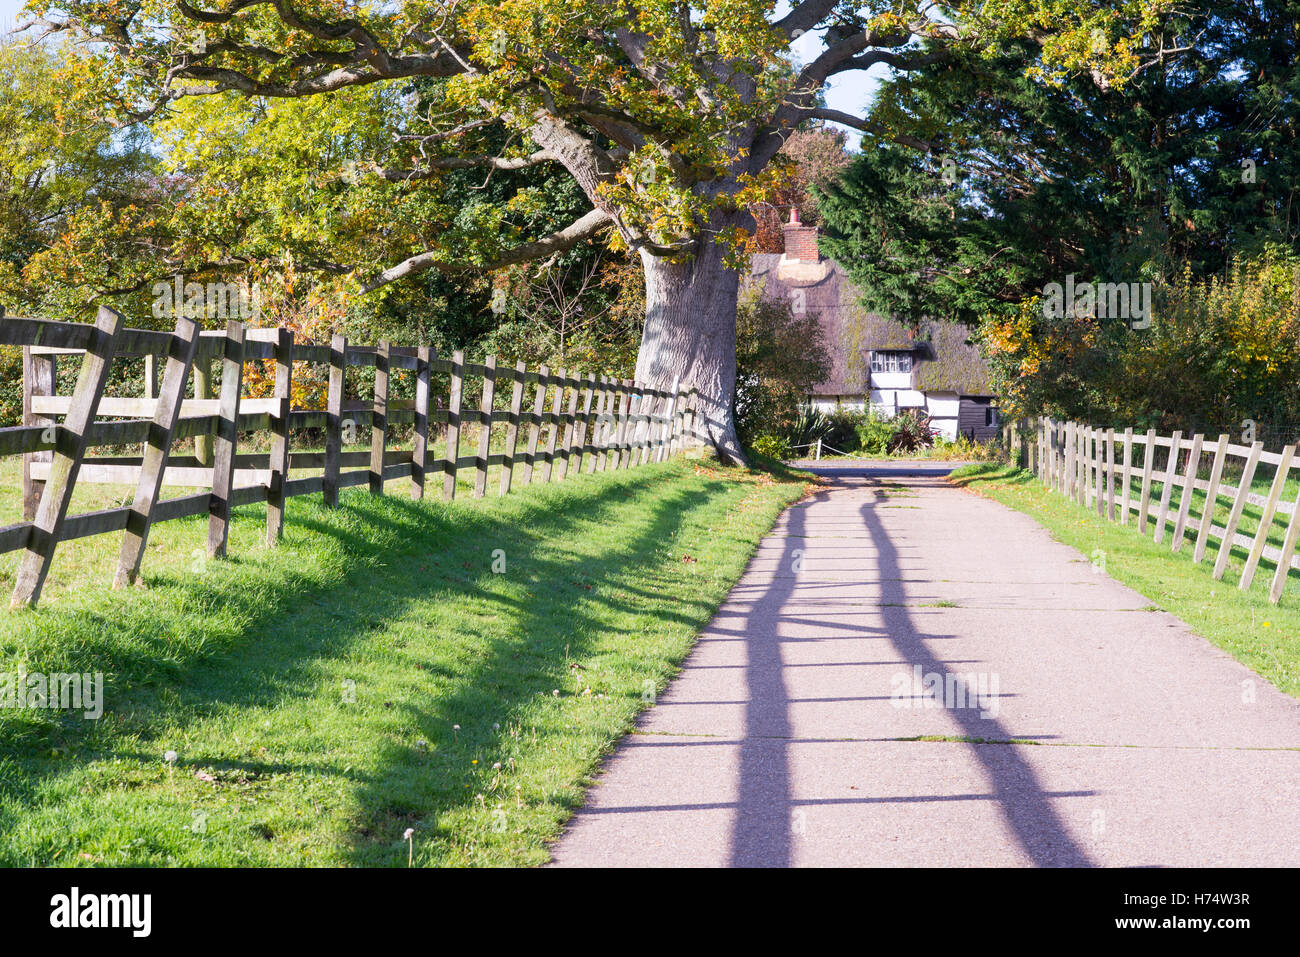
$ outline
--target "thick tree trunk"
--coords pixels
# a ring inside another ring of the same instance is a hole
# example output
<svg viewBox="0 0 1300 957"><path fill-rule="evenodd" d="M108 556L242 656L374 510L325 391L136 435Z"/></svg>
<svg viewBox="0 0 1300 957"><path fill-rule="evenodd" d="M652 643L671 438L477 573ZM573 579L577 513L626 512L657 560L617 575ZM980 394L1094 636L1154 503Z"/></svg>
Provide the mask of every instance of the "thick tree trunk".
<svg viewBox="0 0 1300 957"><path fill-rule="evenodd" d="M733 402L736 373L736 314L739 285L739 274L724 267L724 248L705 238L694 257L677 264L641 251L646 284L646 321L636 367L636 381L667 390L678 377L683 389L698 389L696 429L724 461L744 464L746 460L736 436Z"/></svg>

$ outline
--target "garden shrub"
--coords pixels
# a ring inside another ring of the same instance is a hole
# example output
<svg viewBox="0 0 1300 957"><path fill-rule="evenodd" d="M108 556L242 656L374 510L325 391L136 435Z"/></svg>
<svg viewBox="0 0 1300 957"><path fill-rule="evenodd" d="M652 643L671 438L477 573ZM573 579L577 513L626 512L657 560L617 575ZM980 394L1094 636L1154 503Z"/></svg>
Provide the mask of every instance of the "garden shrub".
<svg viewBox="0 0 1300 957"><path fill-rule="evenodd" d="M785 460L792 457L791 443L784 437L769 435L764 435L756 439L751 447L756 454L780 460Z"/></svg>
<svg viewBox="0 0 1300 957"><path fill-rule="evenodd" d="M954 441L942 436L936 436L935 443L927 457L947 461L972 461L1004 463L1009 459L1006 450L997 442L978 442L965 435L960 434Z"/></svg>
<svg viewBox="0 0 1300 957"><path fill-rule="evenodd" d="M835 451L850 454L859 451L858 427L867 417L861 412L843 408L839 408L826 414L829 428L821 441Z"/></svg>
<svg viewBox="0 0 1300 957"><path fill-rule="evenodd" d="M863 417L857 426L857 443L860 450L868 454L877 455L887 454L896 431L896 427L892 420L872 411Z"/></svg>
<svg viewBox="0 0 1300 957"><path fill-rule="evenodd" d="M804 406L799 411L790 428L785 434L791 447L796 451L802 452L815 445L818 440L825 440L831 429L830 421L825 414Z"/></svg>
<svg viewBox="0 0 1300 957"><path fill-rule="evenodd" d="M895 431L890 443L889 452L910 454L933 445L935 435L928 416L917 415L910 412L901 412L890 421Z"/></svg>

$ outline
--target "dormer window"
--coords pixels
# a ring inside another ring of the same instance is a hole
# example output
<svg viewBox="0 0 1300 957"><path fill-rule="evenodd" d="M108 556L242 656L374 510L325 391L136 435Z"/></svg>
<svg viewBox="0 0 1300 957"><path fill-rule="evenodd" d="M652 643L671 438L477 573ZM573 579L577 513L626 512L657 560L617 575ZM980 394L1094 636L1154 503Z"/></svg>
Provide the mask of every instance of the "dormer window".
<svg viewBox="0 0 1300 957"><path fill-rule="evenodd" d="M873 351L871 355L871 372L876 373L910 373L912 369L912 355L911 351L891 350L889 351Z"/></svg>

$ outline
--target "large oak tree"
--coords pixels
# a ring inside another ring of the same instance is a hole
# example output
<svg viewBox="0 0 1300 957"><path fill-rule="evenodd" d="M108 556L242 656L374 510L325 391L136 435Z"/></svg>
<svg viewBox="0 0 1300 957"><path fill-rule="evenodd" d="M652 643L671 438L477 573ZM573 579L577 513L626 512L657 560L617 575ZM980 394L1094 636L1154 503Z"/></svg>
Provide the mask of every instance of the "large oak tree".
<svg viewBox="0 0 1300 957"><path fill-rule="evenodd" d="M447 173L472 168L503 177L543 164L560 165L581 189L589 208L550 232L468 244L463 230L432 231L390 262L328 263L355 270L361 290L373 291L431 269L490 268L548 257L595 238L638 255L646 277L646 322L637 364L637 379L664 387L675 379L700 391L706 435L724 458L743 458L734 427L735 331L740 255L751 220L746 211L777 179L773 162L784 140L799 126L817 118L861 127L861 119L823 106L822 89L839 74L882 67L906 72L955 50L993 50L1009 38L1028 38L1042 49L1038 70L1085 73L1100 85L1120 84L1162 52L1146 36L1168 0L986 0L939 5L921 0L811 0L779 5L769 0L223 0L34 0L28 7L42 27L75 39L77 81L104 121L123 124L151 121L186 97L238 94L259 102L336 96L377 84L415 93L389 112L387 135L371 159L348 170L348 183L374 178L410 191L433 190ZM794 63L790 44L810 31L820 49L807 63Z"/></svg>

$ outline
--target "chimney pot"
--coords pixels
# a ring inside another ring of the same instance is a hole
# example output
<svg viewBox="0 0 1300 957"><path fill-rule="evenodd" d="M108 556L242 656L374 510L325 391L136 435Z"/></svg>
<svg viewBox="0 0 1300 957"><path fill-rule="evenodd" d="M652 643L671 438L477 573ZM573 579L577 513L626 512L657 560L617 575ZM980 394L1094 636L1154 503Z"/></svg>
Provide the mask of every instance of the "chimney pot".
<svg viewBox="0 0 1300 957"><path fill-rule="evenodd" d="M817 241L818 227L801 224L797 207L792 207L790 221L783 226L784 250L784 260L791 262L818 263L820 258Z"/></svg>

